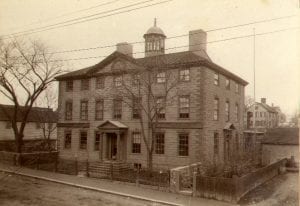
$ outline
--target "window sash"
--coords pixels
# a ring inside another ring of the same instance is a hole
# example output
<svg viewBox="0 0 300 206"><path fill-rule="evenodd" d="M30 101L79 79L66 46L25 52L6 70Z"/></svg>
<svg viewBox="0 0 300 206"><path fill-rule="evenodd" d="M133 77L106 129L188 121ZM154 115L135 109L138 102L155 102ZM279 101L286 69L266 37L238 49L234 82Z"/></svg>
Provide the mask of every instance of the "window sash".
<svg viewBox="0 0 300 206"><path fill-rule="evenodd" d="M80 108L80 119L83 120L88 120L88 101L81 101Z"/></svg>
<svg viewBox="0 0 300 206"><path fill-rule="evenodd" d="M217 155L218 155L219 151L219 133L215 132L214 135L214 154Z"/></svg>
<svg viewBox="0 0 300 206"><path fill-rule="evenodd" d="M157 77L156 75L157 79L157 83L165 83L166 81L166 76L165 72L161 72L157 73Z"/></svg>
<svg viewBox="0 0 300 206"><path fill-rule="evenodd" d="M81 82L81 90L89 90L89 79L82 79Z"/></svg>
<svg viewBox="0 0 300 206"><path fill-rule="evenodd" d="M178 148L179 146L178 150L179 156L188 156L189 154L189 138L188 134L179 134L179 143Z"/></svg>
<svg viewBox="0 0 300 206"><path fill-rule="evenodd" d="M213 118L214 120L218 120L219 118L219 100L220 99L216 98L214 100L214 107Z"/></svg>
<svg viewBox="0 0 300 206"><path fill-rule="evenodd" d="M122 117L122 100L114 100L113 105L113 118L116 119L121 119Z"/></svg>
<svg viewBox="0 0 300 206"><path fill-rule="evenodd" d="M102 120L103 118L104 105L104 101L102 100L97 100L95 104L95 119L98 120Z"/></svg>
<svg viewBox="0 0 300 206"><path fill-rule="evenodd" d="M133 99L132 112L132 118L135 119L139 119L140 117L139 105L141 100L139 99L141 98L135 98Z"/></svg>
<svg viewBox="0 0 300 206"><path fill-rule="evenodd" d="M73 80L69 80L67 81L66 82L66 90L67 92L72 91L73 91Z"/></svg>
<svg viewBox="0 0 300 206"><path fill-rule="evenodd" d="M219 85L219 74L218 73L214 73L214 83L215 85Z"/></svg>
<svg viewBox="0 0 300 206"><path fill-rule="evenodd" d="M102 77L97 77L96 80L96 89L103 89L104 87L105 78L101 76Z"/></svg>
<svg viewBox="0 0 300 206"><path fill-rule="evenodd" d="M141 134L138 132L133 132L132 135L132 153L141 153Z"/></svg>
<svg viewBox="0 0 300 206"><path fill-rule="evenodd" d="M119 87L122 86L122 76L121 75L119 76L115 76L114 79L114 83L115 87Z"/></svg>
<svg viewBox="0 0 300 206"><path fill-rule="evenodd" d="M100 137L101 137L100 133L96 133L95 136L94 149L95 151L99 151L100 149L100 140L101 142Z"/></svg>
<svg viewBox="0 0 300 206"><path fill-rule="evenodd" d="M80 135L80 149L87 149L87 132L81 132Z"/></svg>
<svg viewBox="0 0 300 206"><path fill-rule="evenodd" d="M165 119L165 111L166 113L165 109L166 111L165 98L163 97L157 97L156 99L157 115L158 119Z"/></svg>
<svg viewBox="0 0 300 206"><path fill-rule="evenodd" d="M157 135L156 133L155 140L155 153L158 154L164 154L164 147L165 141L165 137L163 133L158 133Z"/></svg>
<svg viewBox="0 0 300 206"><path fill-rule="evenodd" d="M65 149L70 149L71 148L71 144L72 138L71 132L67 132L69 133L65 133L64 146Z"/></svg>
<svg viewBox="0 0 300 206"><path fill-rule="evenodd" d="M230 109L229 102L226 102L225 105L225 113L226 121L229 121L230 119Z"/></svg>
<svg viewBox="0 0 300 206"><path fill-rule="evenodd" d="M65 119L68 120L72 120L72 114L73 106L72 102L66 102L65 115Z"/></svg>
<svg viewBox="0 0 300 206"><path fill-rule="evenodd" d="M190 70L188 69L182 69L184 70L180 70L180 81L189 81L190 79Z"/></svg>
<svg viewBox="0 0 300 206"><path fill-rule="evenodd" d="M190 98L188 97L180 97L179 100L179 117L182 118L189 118L190 102Z"/></svg>
<svg viewBox="0 0 300 206"><path fill-rule="evenodd" d="M226 78L226 89L230 89L230 80Z"/></svg>

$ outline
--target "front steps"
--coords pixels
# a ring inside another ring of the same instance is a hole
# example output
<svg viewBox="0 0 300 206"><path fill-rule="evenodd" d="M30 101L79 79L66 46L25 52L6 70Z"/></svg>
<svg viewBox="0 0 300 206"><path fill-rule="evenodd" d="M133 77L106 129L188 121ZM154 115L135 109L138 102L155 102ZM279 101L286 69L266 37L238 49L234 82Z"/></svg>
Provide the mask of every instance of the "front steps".
<svg viewBox="0 0 300 206"><path fill-rule="evenodd" d="M119 174L122 172L128 171L129 169L129 164L124 162L118 161L102 161L104 162L96 161L98 162L93 162L89 163L89 176L92 177L99 177L97 178L105 177L109 177L114 174Z"/></svg>

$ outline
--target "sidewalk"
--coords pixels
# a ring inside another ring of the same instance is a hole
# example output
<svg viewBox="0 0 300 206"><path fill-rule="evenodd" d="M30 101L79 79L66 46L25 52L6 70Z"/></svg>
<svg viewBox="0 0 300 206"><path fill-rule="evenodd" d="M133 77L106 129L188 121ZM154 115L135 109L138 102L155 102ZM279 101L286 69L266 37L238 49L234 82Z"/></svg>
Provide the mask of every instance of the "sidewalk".
<svg viewBox="0 0 300 206"><path fill-rule="evenodd" d="M184 205L197 206L201 205L206 206L224 206L231 205L233 204L218 201L200 198L190 197L172 193L165 192L144 188L138 187L125 183L114 181L91 178L81 177L50 172L25 168L21 168L9 165L5 165L0 163L0 171L21 175L58 183L77 187L111 194L124 196L147 201L155 203L160 203L166 205Z"/></svg>

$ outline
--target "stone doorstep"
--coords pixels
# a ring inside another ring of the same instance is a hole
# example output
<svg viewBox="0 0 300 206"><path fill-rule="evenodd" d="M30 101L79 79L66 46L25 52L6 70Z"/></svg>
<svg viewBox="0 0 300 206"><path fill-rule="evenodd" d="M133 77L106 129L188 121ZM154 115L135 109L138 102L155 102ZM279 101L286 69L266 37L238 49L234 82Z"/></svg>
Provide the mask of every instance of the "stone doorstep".
<svg viewBox="0 0 300 206"><path fill-rule="evenodd" d="M193 194L193 191L191 190L180 190L179 193L183 195L190 196L194 195Z"/></svg>

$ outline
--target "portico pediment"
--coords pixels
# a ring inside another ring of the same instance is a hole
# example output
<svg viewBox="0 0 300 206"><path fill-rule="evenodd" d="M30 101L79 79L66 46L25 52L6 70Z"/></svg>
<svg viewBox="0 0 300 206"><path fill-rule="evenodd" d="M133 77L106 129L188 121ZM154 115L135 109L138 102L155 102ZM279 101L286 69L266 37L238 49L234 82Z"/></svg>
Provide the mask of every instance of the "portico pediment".
<svg viewBox="0 0 300 206"><path fill-rule="evenodd" d="M115 129L118 130L122 129L120 130L124 130L129 129L127 128L129 127L124 124L118 121L116 121L108 120L104 122L98 126L98 129L105 129L103 130L107 129L111 130Z"/></svg>
<svg viewBox="0 0 300 206"><path fill-rule="evenodd" d="M228 122L228 123L225 124L224 130L235 130L236 129L233 123Z"/></svg>

